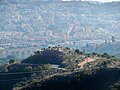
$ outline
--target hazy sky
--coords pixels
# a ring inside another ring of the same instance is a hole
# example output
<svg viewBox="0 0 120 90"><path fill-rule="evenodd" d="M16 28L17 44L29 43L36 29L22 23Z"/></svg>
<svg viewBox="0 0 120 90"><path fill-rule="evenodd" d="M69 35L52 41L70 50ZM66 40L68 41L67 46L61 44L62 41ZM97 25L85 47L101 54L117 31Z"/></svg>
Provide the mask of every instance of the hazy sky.
<svg viewBox="0 0 120 90"><path fill-rule="evenodd" d="M109 2L116 1L120 1L120 0L81 0L84 1L94 1L105 2ZM62 0L65 1L80 1L78 0Z"/></svg>
<svg viewBox="0 0 120 90"><path fill-rule="evenodd" d="M118 1L120 1L120 0L81 0L84 1L95 1L106 2Z"/></svg>

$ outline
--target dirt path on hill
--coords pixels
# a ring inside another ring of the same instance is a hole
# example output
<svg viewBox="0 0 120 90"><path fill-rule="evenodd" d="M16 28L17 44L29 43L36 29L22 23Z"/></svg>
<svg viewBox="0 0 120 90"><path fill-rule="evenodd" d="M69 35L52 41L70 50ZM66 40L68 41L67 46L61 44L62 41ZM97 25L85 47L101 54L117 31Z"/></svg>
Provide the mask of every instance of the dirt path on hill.
<svg viewBox="0 0 120 90"><path fill-rule="evenodd" d="M80 66L81 70L85 64L91 62L95 61L95 59L91 58L85 58L83 62L79 63L78 66Z"/></svg>

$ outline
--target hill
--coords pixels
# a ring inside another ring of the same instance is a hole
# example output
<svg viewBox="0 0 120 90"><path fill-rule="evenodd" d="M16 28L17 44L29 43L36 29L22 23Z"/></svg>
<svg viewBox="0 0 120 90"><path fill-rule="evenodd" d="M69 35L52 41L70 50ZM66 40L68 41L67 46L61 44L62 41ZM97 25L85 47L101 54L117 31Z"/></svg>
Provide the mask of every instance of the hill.
<svg viewBox="0 0 120 90"><path fill-rule="evenodd" d="M44 80L44 81L33 83L30 85L20 90L27 90L25 89L30 90L57 90L55 89L60 90L112 90L111 86L116 82L118 82L120 79L120 69L116 68L112 69L114 68L108 69L109 68L105 68L101 69L97 69L96 71L96 69L88 71L78 72L67 75L58 76L54 76L50 78ZM120 88L116 89L114 90L119 90Z"/></svg>
<svg viewBox="0 0 120 90"><path fill-rule="evenodd" d="M61 64L61 63L63 60L63 53L58 50L46 50L42 51L41 52L39 51L35 52L35 55L31 56L28 58L22 61L22 63L26 63L37 64L49 64L47 63L52 64Z"/></svg>
<svg viewBox="0 0 120 90"><path fill-rule="evenodd" d="M74 50L76 51L73 55L77 54L75 58L74 56L75 59L72 59L75 64L74 60L77 59L78 56L86 56L80 61L78 60L77 64L78 66L74 68L68 68L72 70L72 71L65 73L67 72L60 74L54 74L45 78L42 80L35 82L33 82L26 86L21 89L22 90L27 90L25 89L32 90L39 90L37 89L44 90L57 90L55 89L62 90L60 89L67 90L102 90L119 90L119 85L119 83L116 83L120 81L120 61L116 58L107 54L106 53L102 55L94 53L90 54L82 54L79 52L78 54L78 50ZM64 61L66 61L65 58ZM114 89L117 88L118 88L118 89Z"/></svg>
<svg viewBox="0 0 120 90"><path fill-rule="evenodd" d="M101 44L106 40L110 40L111 36L115 36L116 41L117 43L120 39L119 32L120 13L119 15L120 6L120 2L105 3L101 3L95 2L97 3L85 2L76 1L70 2L56 2L56 0L25 0L1 0L0 3L0 37L1 35L0 42L0 50L1 52L0 61L4 61L1 59L15 59L19 57L20 59L24 59L30 55L35 50L39 48L48 46L49 45L53 46L54 45L68 46L72 48L78 48L80 49L86 45L84 44L90 43L94 44L94 46ZM110 48L110 51L112 51L112 48ZM4 55L5 52L8 55ZM104 51L104 49L100 48L101 49ZM108 53L107 50L106 53ZM115 54L116 56L116 51Z"/></svg>
<svg viewBox="0 0 120 90"><path fill-rule="evenodd" d="M78 49L72 49L68 47L54 46L56 47L53 47L43 48L39 50L34 52L34 55L32 55L28 58L19 62L15 60L10 60L9 63L4 64L0 66L0 89L3 90L21 90L19 89L26 90L40 90L56 90L56 88L62 89L77 90L81 89L84 90L89 90L88 87L92 89L93 90L107 90L111 86L113 89L116 85L118 81L119 83L120 79L120 60L118 59L114 56L109 55L106 53L102 54L92 53L87 53L83 52Z"/></svg>

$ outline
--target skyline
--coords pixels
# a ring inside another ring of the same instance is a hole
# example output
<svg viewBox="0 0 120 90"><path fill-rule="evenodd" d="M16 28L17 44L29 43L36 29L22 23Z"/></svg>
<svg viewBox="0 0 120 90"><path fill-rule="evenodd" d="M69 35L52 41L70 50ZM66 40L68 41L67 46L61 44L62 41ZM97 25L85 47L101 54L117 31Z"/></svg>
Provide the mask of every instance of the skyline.
<svg viewBox="0 0 120 90"><path fill-rule="evenodd" d="M92 1L105 2L111 2L120 1L120 0L61 0L64 1Z"/></svg>
<svg viewBox="0 0 120 90"><path fill-rule="evenodd" d="M120 1L120 0L81 0L84 1L93 1L104 2L109 2Z"/></svg>

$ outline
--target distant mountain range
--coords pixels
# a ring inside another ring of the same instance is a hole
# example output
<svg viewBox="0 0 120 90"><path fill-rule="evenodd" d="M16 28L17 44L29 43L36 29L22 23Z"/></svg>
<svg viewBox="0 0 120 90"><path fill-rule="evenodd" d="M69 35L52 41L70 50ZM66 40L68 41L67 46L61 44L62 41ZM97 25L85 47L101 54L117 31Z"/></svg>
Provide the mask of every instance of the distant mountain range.
<svg viewBox="0 0 120 90"><path fill-rule="evenodd" d="M43 0L1 0L0 3L0 38L1 44L7 44L9 48L10 43L14 43L12 45L24 44L26 43L30 46L43 46L41 47L52 45L57 45L59 44L65 46L63 45L69 44L74 45L74 42L78 42L77 43L75 47L83 40L91 40L91 42L95 40L96 40L95 43L99 43L99 41L103 42L106 40L110 40L111 36L115 36L116 41L120 41L120 29L119 31L120 25L120 2L105 3L101 3L95 2L97 3L85 2L56 2L56 0L45 0L48 2L43 2ZM2 45L3 49L5 45ZM81 47L80 45L77 47Z"/></svg>
<svg viewBox="0 0 120 90"><path fill-rule="evenodd" d="M94 30L98 30L98 34L100 31L102 34L102 32L106 34L115 34L120 33L119 31L120 21L120 12L119 14L120 7L120 3L108 3L104 4L96 3L83 2L75 3L77 2L60 3L56 3L54 2L50 3L45 2L41 2L37 0L32 0L28 1L24 0L7 0L7 2L2 3L2 0L0 3L1 3L0 12L0 31L15 31L28 32L31 30L35 31L46 30L55 30L66 31L70 26L74 26L75 28L73 29L78 30L82 30L87 27L88 28L86 29L91 31L91 34Z"/></svg>

